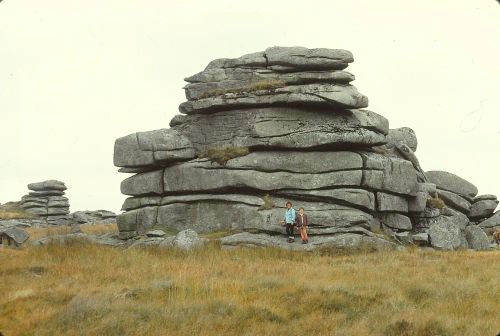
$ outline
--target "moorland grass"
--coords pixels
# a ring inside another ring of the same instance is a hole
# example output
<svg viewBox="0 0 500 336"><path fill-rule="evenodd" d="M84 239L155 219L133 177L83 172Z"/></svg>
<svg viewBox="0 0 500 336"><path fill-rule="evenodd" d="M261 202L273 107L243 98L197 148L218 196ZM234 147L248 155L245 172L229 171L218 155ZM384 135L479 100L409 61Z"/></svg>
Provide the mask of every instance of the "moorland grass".
<svg viewBox="0 0 500 336"><path fill-rule="evenodd" d="M497 316L500 308L500 256L499 252L443 252L410 250L347 254L290 252L274 249L242 248L226 251L214 242L191 252L152 248L127 250L76 242L65 245L51 244L41 247L27 247L17 250L0 248L0 331L6 335L298 335L496 335L500 330Z"/></svg>

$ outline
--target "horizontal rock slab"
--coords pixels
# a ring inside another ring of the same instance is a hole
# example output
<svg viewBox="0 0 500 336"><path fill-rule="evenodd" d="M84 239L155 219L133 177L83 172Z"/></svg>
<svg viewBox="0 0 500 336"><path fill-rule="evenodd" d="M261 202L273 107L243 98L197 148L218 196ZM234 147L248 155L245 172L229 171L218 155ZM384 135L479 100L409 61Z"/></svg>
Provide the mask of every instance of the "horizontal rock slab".
<svg viewBox="0 0 500 336"><path fill-rule="evenodd" d="M254 91L233 93L226 93L211 97L187 101L179 105L179 111L184 114L207 113L224 110L228 110L240 108L246 108L272 106L297 106L319 108L317 107L332 108L344 108L348 109L357 108L364 108L368 106L368 98L362 94L353 86L346 84L315 83L309 84L287 86L270 89L266 89Z"/></svg>
<svg viewBox="0 0 500 336"><path fill-rule="evenodd" d="M347 84L354 80L354 76L350 72L335 70L331 71L304 71L289 73L279 73L269 69L231 68L215 68L206 70L186 79L190 83L184 87L187 100L194 100L227 93L234 92L254 91L258 89L315 83L328 83Z"/></svg>
<svg viewBox="0 0 500 336"><path fill-rule="evenodd" d="M195 160L180 164L173 165L162 170L138 174L124 180L121 185L121 193L132 196L172 194L173 193L209 192L233 189L241 189L267 191L299 188L306 190L347 187L362 187L375 190L388 191L403 194L414 195L416 188L416 175L407 161L381 156L380 162L375 159L366 161L370 168L366 170L346 170L318 173L293 173L280 171L272 172L265 172L256 170L231 168L212 164L206 160Z"/></svg>
<svg viewBox="0 0 500 336"><path fill-rule="evenodd" d="M29 196L37 197L52 196L61 196L65 194L65 192L64 191L56 190L46 190L44 191L35 191L29 192Z"/></svg>
<svg viewBox="0 0 500 336"><path fill-rule="evenodd" d="M468 214L470 210L471 204L471 203L464 198L459 195L455 193L443 190L438 190L438 194L441 199L443 200L446 205L461 212L465 214Z"/></svg>
<svg viewBox="0 0 500 336"><path fill-rule="evenodd" d="M229 160L224 167L231 169L247 169L268 172L274 172L279 171L303 173L319 173L346 170L364 169L363 158L361 154L355 152L343 151L281 151L261 151L257 152L253 152L247 155Z"/></svg>
<svg viewBox="0 0 500 336"><path fill-rule="evenodd" d="M206 232L226 229L257 230L282 233L284 228L280 223L284 216L286 199L278 198L273 199L277 207L267 210L259 210L259 204L263 203L261 199L255 198L255 205L239 202L236 196L233 202L228 202L228 195L219 195L220 199L216 199L217 195L212 195L211 199L186 202L179 201L175 202L174 197L170 199L171 203L159 206L150 206L128 211L118 216L117 220L120 231L145 231L156 225L163 225L180 230L189 228L199 232ZM347 227L356 226L368 228L373 218L370 214L348 206L318 202L307 202L291 199L296 208L303 207L308 215L312 226L316 228L327 227ZM243 198L250 204L251 198L243 195L239 198Z"/></svg>
<svg viewBox="0 0 500 336"><path fill-rule="evenodd" d="M469 211L468 216L472 219L481 219L486 218L492 215L499 203L497 200L480 200L473 203L470 208L470 213Z"/></svg>
<svg viewBox="0 0 500 336"><path fill-rule="evenodd" d="M189 84L184 88L196 88L197 85L219 85L215 87L211 86L205 86L209 89L224 89L230 87L240 87L238 83L256 83L270 81L277 81L292 85L319 82L330 82L346 84L354 80L354 75L348 72L339 70L324 70L320 71L314 70L309 70L297 71L289 73L281 72L277 72L271 69L257 68L215 68L208 68L192 76L184 78ZM192 92L199 91L203 90L193 89ZM198 88L204 87L200 86Z"/></svg>
<svg viewBox="0 0 500 336"><path fill-rule="evenodd" d="M257 108L219 112L208 115L190 115L183 118L175 118L176 122L173 128L190 140L198 153L205 154L209 148L231 145L239 147L258 148L265 147L295 149L326 147L365 147L385 143L385 136L388 131L388 123L387 119L373 112L366 110L307 110L302 108L288 107L274 107L270 108Z"/></svg>
<svg viewBox="0 0 500 336"><path fill-rule="evenodd" d="M371 247L377 249L396 249L396 244L377 237L369 237L362 235L350 233L316 237L310 239L308 244L302 244L298 242L294 243L288 243L285 237L282 236L270 235L262 233L258 234L253 234L245 232L221 238L220 241L222 246L266 247L273 247L301 251L299 250L311 251L320 248L334 248L347 249L365 247Z"/></svg>
<svg viewBox="0 0 500 336"><path fill-rule="evenodd" d="M414 153L417 149L418 142L415 133L412 128L406 127L400 127L402 128L390 129L387 136L387 141L386 148L393 148L401 142L405 143Z"/></svg>
<svg viewBox="0 0 500 336"><path fill-rule="evenodd" d="M300 70L304 69L315 70L344 69L350 63L354 61L352 53L346 50L340 49L336 49L318 48L310 49L303 47L281 47L278 46L267 48L264 53L267 67L280 66L273 68L277 70Z"/></svg>
<svg viewBox="0 0 500 336"><path fill-rule="evenodd" d="M69 202L66 200L49 200L47 204L47 207L64 207L69 208Z"/></svg>
<svg viewBox="0 0 500 336"><path fill-rule="evenodd" d="M376 192L377 208L378 212L397 212L408 213L408 200L405 198L400 196L382 192Z"/></svg>
<svg viewBox="0 0 500 336"><path fill-rule="evenodd" d="M477 195L478 191L477 187L471 183L460 177L454 174L448 172L442 171L429 171L425 173L430 182L436 184L437 188L455 193L465 198L472 198Z"/></svg>
<svg viewBox="0 0 500 336"><path fill-rule="evenodd" d="M489 194L485 194L483 195L479 195L475 197L474 196L473 203L474 203L478 201L487 200L491 200L495 201L497 200L497 196L495 195Z"/></svg>
<svg viewBox="0 0 500 336"><path fill-rule="evenodd" d="M189 139L172 129L160 129L152 131L134 133L120 138L115 141L114 150L114 165L118 167L131 167L156 166L172 162L185 161L195 157L195 151Z"/></svg>
<svg viewBox="0 0 500 336"><path fill-rule="evenodd" d="M412 224L410 219L406 216L396 213L382 213L377 216L381 223L389 227L394 229L405 230L411 230L412 228Z"/></svg>
<svg viewBox="0 0 500 336"><path fill-rule="evenodd" d="M28 184L28 189L34 191L39 191L56 190L63 191L67 189L67 188L63 182L56 180L49 180L45 181Z"/></svg>
<svg viewBox="0 0 500 336"><path fill-rule="evenodd" d="M277 71L292 72L303 70L340 70L345 68L354 60L351 52L341 49L334 49L320 48L310 49L303 47L281 47L277 46L268 48L264 51L247 54L237 58L224 58L211 61L207 66L205 70L216 68L265 68Z"/></svg>
<svg viewBox="0 0 500 336"><path fill-rule="evenodd" d="M47 215L66 215L70 213L69 210L69 208L47 208Z"/></svg>
<svg viewBox="0 0 500 336"><path fill-rule="evenodd" d="M344 204L356 207L360 207L369 211L375 211L375 198L374 193L363 189L345 188L341 188L337 189L306 190L293 189L295 190L284 190L276 192L277 195L285 196L296 199L313 199L340 204Z"/></svg>

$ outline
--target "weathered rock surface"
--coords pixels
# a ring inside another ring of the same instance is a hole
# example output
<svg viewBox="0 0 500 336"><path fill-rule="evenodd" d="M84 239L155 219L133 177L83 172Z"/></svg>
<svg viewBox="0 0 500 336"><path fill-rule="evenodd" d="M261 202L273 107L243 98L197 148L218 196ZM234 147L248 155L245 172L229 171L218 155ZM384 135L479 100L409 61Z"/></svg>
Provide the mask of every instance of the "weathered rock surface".
<svg viewBox="0 0 500 336"><path fill-rule="evenodd" d="M266 191L275 190L294 189L299 185L301 189L310 190L332 187L361 187L383 191L387 191L404 195L415 195L417 187L416 175L410 163L401 159L386 157L373 153L365 156L365 167L361 170L350 170L332 171L320 173L293 173L289 170L299 170L305 166L315 164L301 161L295 166L290 164L287 171L277 171L265 172L266 167L260 167L261 160L253 160L255 170L246 169L247 165L236 167L237 163L224 166L215 165L206 160L195 160L180 164L176 164L161 170L143 173L130 177L122 182L121 189L123 194L134 196L149 195L159 195L175 193L218 191L233 189L261 190ZM289 152L290 161L295 153Z"/></svg>
<svg viewBox="0 0 500 336"><path fill-rule="evenodd" d="M116 213L106 210L86 211L77 211L71 214L71 219L76 222L82 224L112 224L116 223Z"/></svg>
<svg viewBox="0 0 500 336"><path fill-rule="evenodd" d="M400 127L402 128L390 129L387 136L387 141L386 148L394 148L398 144L402 142L404 143L414 152L416 151L418 143L415 133L412 128L406 127Z"/></svg>
<svg viewBox="0 0 500 336"><path fill-rule="evenodd" d="M28 184L28 189L34 191L41 191L56 190L63 191L67 189L67 188L63 182L55 180L49 180L45 181Z"/></svg>
<svg viewBox="0 0 500 336"><path fill-rule="evenodd" d="M485 194L483 195L479 195L475 197L474 196L473 203L474 203L478 201L487 200L491 200L496 201L498 196L489 194Z"/></svg>
<svg viewBox="0 0 500 336"><path fill-rule="evenodd" d="M196 231L188 229L189 230L184 230L178 233L173 241L173 246L184 250L191 250L202 245L202 241L198 235Z"/></svg>
<svg viewBox="0 0 500 336"><path fill-rule="evenodd" d="M220 239L222 246L228 246L226 247L237 246L264 247L277 247L290 250L311 251L320 248L352 248L369 247L381 250L384 249L396 249L396 244L377 237L369 237L357 234L348 233L322 237L311 238L308 244L289 243L281 236L276 236L264 234L255 234L244 232L225 237Z"/></svg>
<svg viewBox="0 0 500 336"><path fill-rule="evenodd" d="M130 167L157 166L171 162L183 161L191 159L195 157L195 151L189 139L183 136L173 129L160 129L153 131L136 133L125 136L116 140L114 148L114 165L122 167Z"/></svg>
<svg viewBox="0 0 500 336"><path fill-rule="evenodd" d="M474 225L471 225L465 228L465 237L467 241L469 248L477 250L484 250L489 249L490 242L485 232L478 226Z"/></svg>
<svg viewBox="0 0 500 336"><path fill-rule="evenodd" d="M500 227L500 211L496 211L492 216L485 220L479 223L479 226L482 228L489 228Z"/></svg>
<svg viewBox="0 0 500 336"><path fill-rule="evenodd" d="M240 108L249 108L267 106L297 106L319 108L364 108L368 106L368 98L357 91L356 87L346 84L315 83L309 84L288 86L251 91L243 91L236 93L231 92L220 95L194 100L189 100L183 103L179 107L179 111L186 114L205 113L216 111Z"/></svg>
<svg viewBox="0 0 500 336"><path fill-rule="evenodd" d="M120 184L122 193L131 196L125 200L117 220L120 239L134 238L133 247L146 246L174 247L178 238L151 234L153 229L192 230L199 233L221 230L240 233L221 239L223 246L276 246L285 248L307 250L323 246L349 247L367 244L393 246L379 235L380 230L400 244L413 244L451 250L470 246L463 231L471 225L470 220L481 221L481 216L467 218L472 204L486 216L481 207L497 200L488 195L477 196L477 187L457 176L443 171L424 172L415 153L418 143L414 130L407 127L390 129L387 119L376 113L363 109L369 101L351 84L355 76L343 70L353 59L349 52L342 50L273 47L237 58L214 60L202 71L186 79L186 100L179 108L182 113L174 117L170 123L171 128L131 134L116 140L114 162L121 172L135 173ZM305 246L286 243L282 236L286 230L281 224L287 200L291 200L296 208L303 207L310 220L309 232L311 244ZM441 196L446 206L440 210L441 204L428 200ZM138 238L146 234L154 237Z"/></svg>
<svg viewBox="0 0 500 336"><path fill-rule="evenodd" d="M205 195L200 195L199 201L192 198L190 200L170 198L169 204L158 206L150 206L128 211L118 216L118 226L120 231L128 231L145 232L155 225L166 225L178 230L192 229L198 232L205 232L230 229L239 230L256 230L267 232L284 233L284 227L279 224L283 217L286 199L274 198L276 207L268 210L258 210L263 203L262 199L255 197L254 205L251 197L245 197L245 204L239 196L230 201L230 195L212 195L209 200ZM369 228L374 216L361 210L349 206L317 202L293 201L298 204L310 215L311 227L318 233L331 227L351 227L355 226Z"/></svg>
<svg viewBox="0 0 500 336"><path fill-rule="evenodd" d="M499 202L496 200L492 200L486 199L488 200L479 200L473 203L471 207L470 208L469 217L472 219L482 219L491 216L498 205Z"/></svg>
<svg viewBox="0 0 500 336"><path fill-rule="evenodd" d="M18 246L22 244L29 238L29 234L24 230L14 226L4 229L0 229L0 242L3 242L3 244L8 243L13 246ZM6 237L7 239L4 238Z"/></svg>
<svg viewBox="0 0 500 336"><path fill-rule="evenodd" d="M454 250L458 248L462 245L462 234L459 225L453 222L449 217L441 216L438 221L430 225L428 232L431 246L438 249L449 250Z"/></svg>
<svg viewBox="0 0 500 336"><path fill-rule="evenodd" d="M460 196L455 193L443 190L439 190L438 193L439 197L443 200L446 205L461 212L465 214L468 214L470 210L471 204L467 200Z"/></svg>
<svg viewBox="0 0 500 336"><path fill-rule="evenodd" d="M256 106L281 105L362 107L367 107L367 98L358 93L356 89L347 84L354 79L352 75L338 70L344 69L353 59L351 53L344 50L322 49L309 49L301 47L272 47L263 52L250 54L234 59L220 59L212 61L205 70L185 80L191 83L185 87L188 101L180 105L180 110L185 113L200 113L214 110Z"/></svg>
<svg viewBox="0 0 500 336"><path fill-rule="evenodd" d="M411 230L412 228L412 224L410 219L406 216L400 214L394 213L383 213L385 214L380 214L378 217L381 223L389 227L394 229L405 230Z"/></svg>
<svg viewBox="0 0 500 336"><path fill-rule="evenodd" d="M429 171L425 173L431 183L435 183L438 188L443 190L452 192L466 198L472 198L477 195L478 191L477 187L471 183L460 177L454 174L448 172L442 171Z"/></svg>
<svg viewBox="0 0 500 336"><path fill-rule="evenodd" d="M209 148L230 145L241 147L256 148L267 147L289 149L296 149L326 147L340 147L344 146L357 147L385 144L388 130L388 120L373 112L366 110L315 110L292 107L264 107L262 108L242 109L213 113L209 115L190 115L177 122L173 128L189 139L198 152L204 154Z"/></svg>
<svg viewBox="0 0 500 336"><path fill-rule="evenodd" d="M27 195L23 196L19 205L27 212L39 216L46 224L57 225L65 225L69 223L69 217L67 216L69 213L69 205L68 198L63 196L67 188L63 182L55 180L49 180L45 181L28 184L28 188L32 191Z"/></svg>

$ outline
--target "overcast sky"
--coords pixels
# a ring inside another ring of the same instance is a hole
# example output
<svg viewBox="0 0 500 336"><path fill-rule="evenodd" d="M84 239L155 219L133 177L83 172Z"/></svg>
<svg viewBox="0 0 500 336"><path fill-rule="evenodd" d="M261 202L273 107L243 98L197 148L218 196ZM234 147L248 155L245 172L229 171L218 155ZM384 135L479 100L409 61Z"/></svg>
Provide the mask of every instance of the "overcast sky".
<svg viewBox="0 0 500 336"><path fill-rule="evenodd" d="M478 186L480 193L500 194L500 6L495 0L361 1L268 1L211 1L47 0L4 0L0 5L0 203L17 200L27 193L27 183L48 179L58 179L66 182L72 210L99 209L119 210L125 197L119 191L120 181L128 176L117 172L112 160L114 139L130 133L167 127L184 98L183 78L201 71L211 59L225 57L236 57L277 45L349 49L356 61L346 69L356 76L355 86L370 99L369 109L389 119L391 128L409 126L415 130L419 142L417 154L424 170L446 170L462 176Z"/></svg>

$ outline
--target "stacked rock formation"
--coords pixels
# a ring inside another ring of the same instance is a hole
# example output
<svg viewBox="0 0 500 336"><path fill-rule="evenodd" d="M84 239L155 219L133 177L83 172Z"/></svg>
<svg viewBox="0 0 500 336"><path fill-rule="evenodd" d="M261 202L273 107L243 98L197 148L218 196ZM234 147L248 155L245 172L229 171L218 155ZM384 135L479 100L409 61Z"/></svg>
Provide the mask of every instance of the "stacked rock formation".
<svg viewBox="0 0 500 336"><path fill-rule="evenodd" d="M40 219L44 220L47 224L54 225L67 225L68 223L69 205L68 198L64 196L67 188L63 182L54 180L41 181L43 182L32 183L28 185L28 189L32 191L27 195L23 196L21 200L20 205L26 212L37 215Z"/></svg>
<svg viewBox="0 0 500 336"><path fill-rule="evenodd" d="M177 230L192 229L198 232L229 230L244 231L223 239L223 244L273 245L277 235L285 230L279 223L283 216L286 201L290 200L296 208L303 207L310 219L311 246L330 245L358 245L362 243L390 245L394 242L429 244L430 219L441 216L442 210L430 207L428 199L437 197L436 185L426 177L415 155L418 140L410 128L390 130L388 119L367 109L368 99L351 85L355 76L343 70L353 61L352 53L343 50L290 47L272 47L264 51L236 58L214 60L201 72L186 79L189 84L185 88L187 101L180 105L180 113L170 121L171 128L131 134L115 140L114 163L123 172L136 174L121 182L122 194L129 195L117 220L121 238L125 239L144 233L154 226L167 226ZM391 241L384 239L383 231L392 237ZM461 244L465 234L460 230Z"/></svg>

